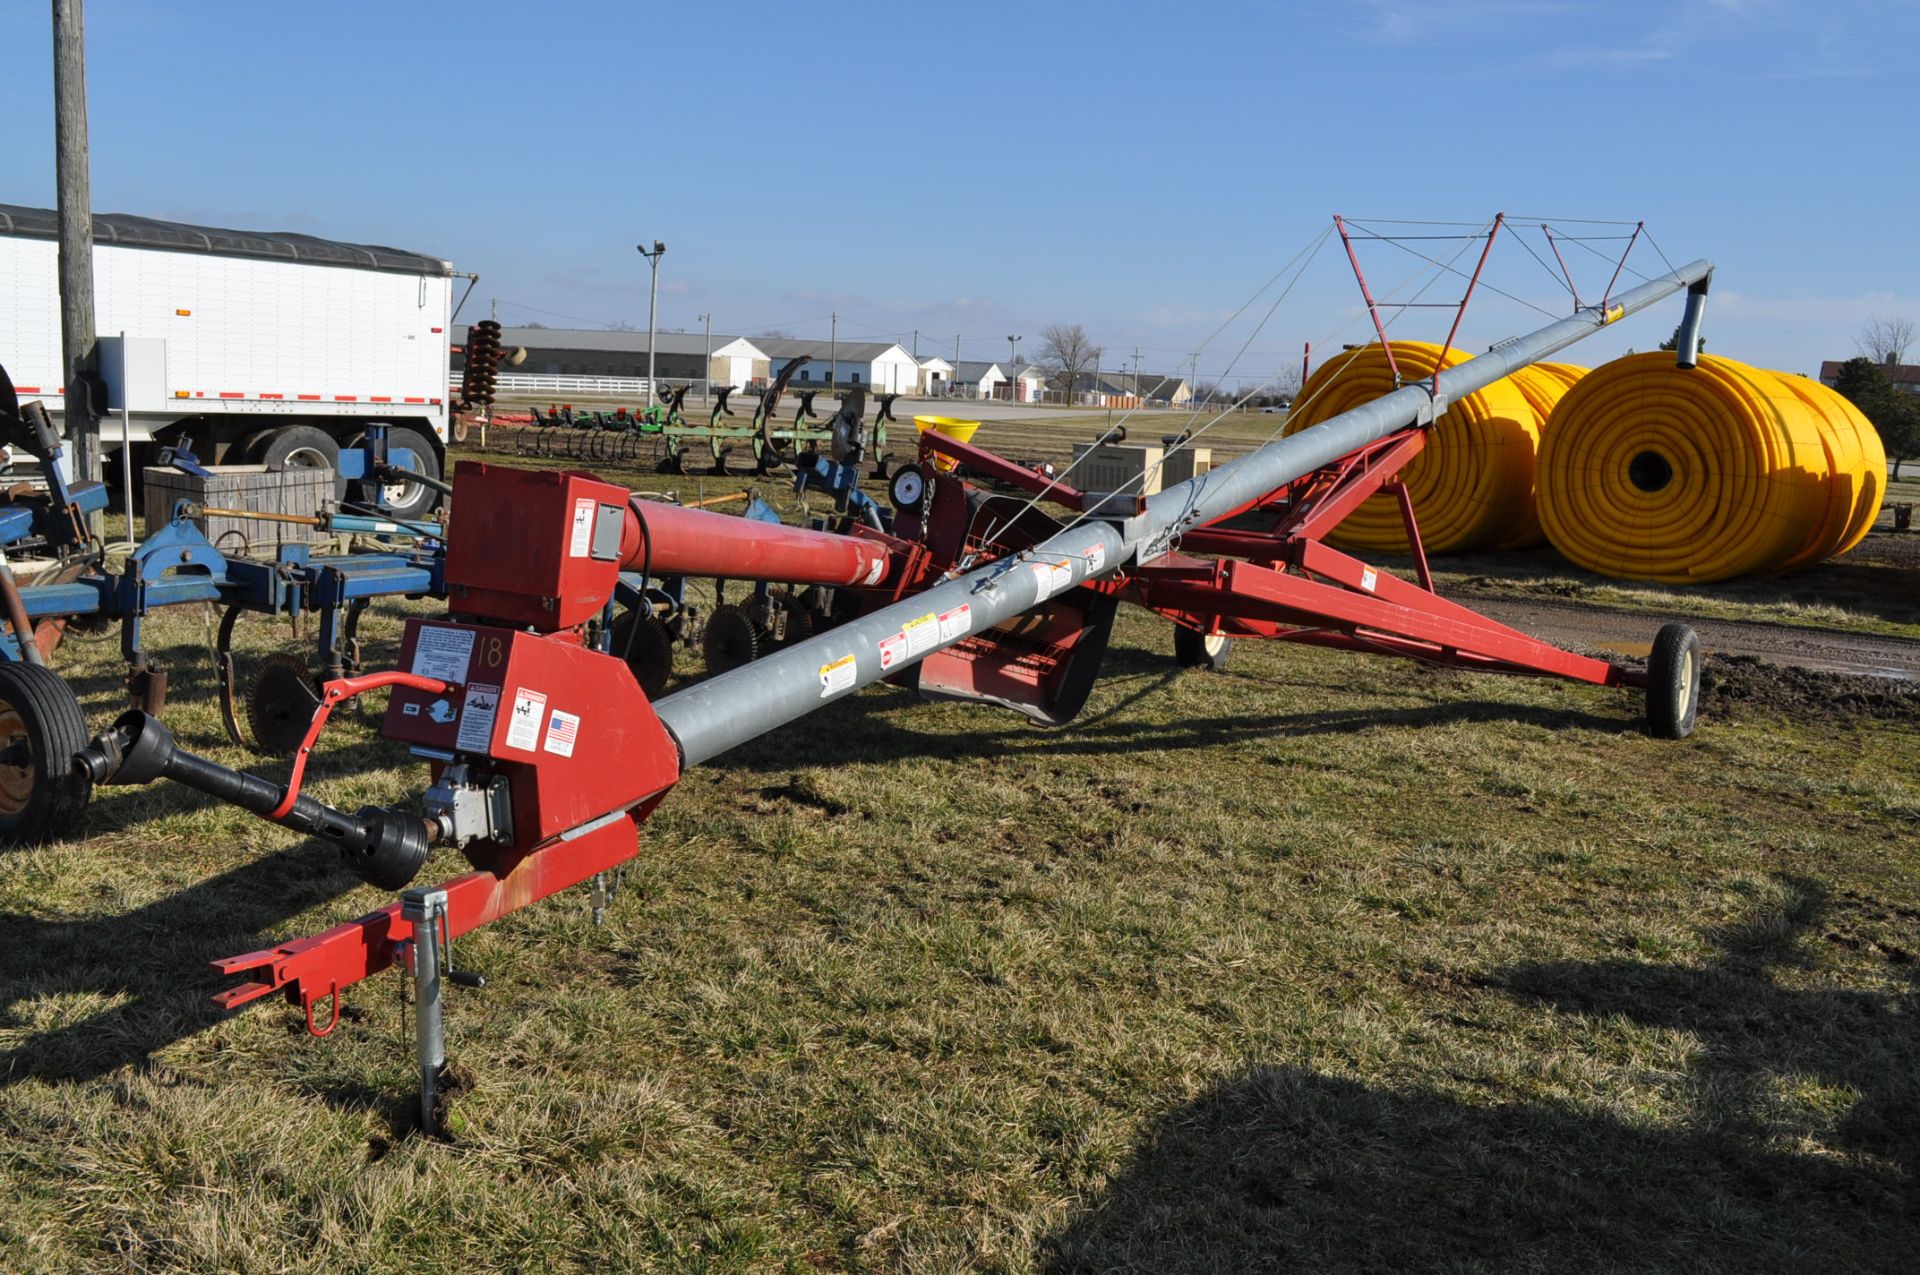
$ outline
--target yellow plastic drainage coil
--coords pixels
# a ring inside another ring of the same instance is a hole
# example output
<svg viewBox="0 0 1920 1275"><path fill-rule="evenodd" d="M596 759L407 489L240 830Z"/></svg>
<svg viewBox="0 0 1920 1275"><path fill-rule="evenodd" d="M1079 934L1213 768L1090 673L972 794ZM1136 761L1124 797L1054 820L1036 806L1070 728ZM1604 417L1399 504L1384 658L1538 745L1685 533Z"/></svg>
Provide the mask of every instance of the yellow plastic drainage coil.
<svg viewBox="0 0 1920 1275"><path fill-rule="evenodd" d="M1538 419L1521 391L1509 379L1453 401L1430 433L1425 448L1401 473L1411 494L1423 544L1432 554L1536 543L1541 535L1533 510L1534 463L1539 433ZM1384 348L1377 343L1338 354L1312 373L1298 395L1283 432L1291 434L1395 390ZM1328 536L1331 542L1345 548L1374 552L1407 552L1408 545L1398 501L1387 492L1369 499ZM1403 380L1409 383L1433 376L1441 348L1429 343L1397 341L1392 346ZM1449 351L1445 367L1466 361L1461 351Z"/></svg>
<svg viewBox="0 0 1920 1275"><path fill-rule="evenodd" d="M1678 368L1671 353L1652 352L1618 359L1586 375L1559 401L1543 431L1538 471L1540 519L1554 548L1579 565L1608 576L1671 583L1701 583L1813 563L1858 543L1877 510L1884 479L1884 457L1870 427L1844 400L1816 383L1708 355L1692 371Z"/></svg>

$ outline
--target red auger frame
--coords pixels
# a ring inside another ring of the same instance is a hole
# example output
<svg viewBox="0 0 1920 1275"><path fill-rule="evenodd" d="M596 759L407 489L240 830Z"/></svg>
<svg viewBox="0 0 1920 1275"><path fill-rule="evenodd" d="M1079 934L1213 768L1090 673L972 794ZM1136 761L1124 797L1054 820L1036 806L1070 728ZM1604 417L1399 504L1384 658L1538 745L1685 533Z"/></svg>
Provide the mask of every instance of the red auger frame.
<svg viewBox="0 0 1920 1275"><path fill-rule="evenodd" d="M441 954L452 939L515 909L594 878L636 855L638 826L678 780L683 757L623 660L595 648L621 569L823 584L848 593L850 614L886 607L985 563L1028 552L1060 528L1031 498L981 490L961 476L972 473L1075 511L1121 512L1138 498L1085 493L969 444L929 431L920 438L921 499L901 505L889 534L849 524L844 534L773 527L723 515L644 504L588 474L522 471L464 462L457 470L447 569L450 616L407 622L398 671L329 684L290 782L285 787L177 751L163 725L139 712L126 714L77 758L101 782L172 778L329 841L373 883L396 889L414 879L433 844L458 845L475 870L316 935L213 963L215 971L241 979L214 999L231 1009L278 990L302 1008L315 1035L333 1030L344 989L398 963L410 967L418 983L423 1120L435 1127ZM1557 649L1440 598L1432 590L1411 502L1397 475L1424 445L1425 433L1410 427L1220 518L1185 531L1171 553L1062 591L1015 620L973 632L964 604L908 622L895 637L896 680L928 695L998 703L1053 725L1070 721L1087 699L1119 600L1151 609L1199 636L1288 640L1410 657L1482 671L1559 676L1602 685L1640 685L1642 674ZM431 763L425 815L372 807L348 815L298 792L305 756L334 704L379 684L393 688L381 731ZM1324 543L1323 536L1367 498L1384 490L1400 501L1420 583L1402 581ZM1037 573L1067 568L1038 557L1023 564ZM325 1026L315 1024L315 1007L332 1002ZM956 474L931 463L941 456L960 464Z"/></svg>
<svg viewBox="0 0 1920 1275"><path fill-rule="evenodd" d="M1089 586L1158 613L1202 636L1282 640L1407 657L1477 671L1554 676L1606 686L1644 686L1644 672L1561 650L1435 594L1410 494L1397 476L1426 444L1426 430L1411 427L1321 469L1246 507L1182 533L1174 552ZM1407 582L1325 543L1326 534L1377 492L1397 498L1419 583ZM972 445L932 431L921 434L922 461L938 456L1072 510L1111 509L1134 499L1078 490ZM926 463L932 510L941 509L940 488L959 481ZM949 545L936 561L959 555ZM929 529L940 530L937 511Z"/></svg>

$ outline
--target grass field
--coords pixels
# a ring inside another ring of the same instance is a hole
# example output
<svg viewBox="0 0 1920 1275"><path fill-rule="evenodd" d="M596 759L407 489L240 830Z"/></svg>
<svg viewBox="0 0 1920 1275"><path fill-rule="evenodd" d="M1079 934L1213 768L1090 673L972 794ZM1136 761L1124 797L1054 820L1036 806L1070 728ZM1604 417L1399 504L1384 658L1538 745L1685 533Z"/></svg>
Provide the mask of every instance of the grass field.
<svg viewBox="0 0 1920 1275"><path fill-rule="evenodd" d="M0 1269L13 1270L698 1270L703 1271L1910 1270L1920 1234L1920 783L1915 712L1863 716L1810 681L1796 702L1761 702L1709 687L1700 733L1680 744L1647 739L1629 692L1465 675L1308 649L1240 646L1226 674L1175 671L1164 624L1123 611L1106 675L1083 719L1063 732L875 688L688 774L651 822L604 927L578 891L514 915L456 945L491 987L451 993L451 1048L474 1079L451 1144L410 1135L412 1037L397 973L354 989L335 1036L313 1041L283 1002L218 1017L205 962L320 928L384 902L313 846L178 789L104 790L87 840L0 855ZM280 776L226 743L212 711L206 616L176 612L152 627L175 681L170 719L187 747ZM346 806L413 797L422 771L349 717L316 763L316 793ZM120 709L114 644L63 651L97 723ZM715 495L737 481L645 479Z"/></svg>

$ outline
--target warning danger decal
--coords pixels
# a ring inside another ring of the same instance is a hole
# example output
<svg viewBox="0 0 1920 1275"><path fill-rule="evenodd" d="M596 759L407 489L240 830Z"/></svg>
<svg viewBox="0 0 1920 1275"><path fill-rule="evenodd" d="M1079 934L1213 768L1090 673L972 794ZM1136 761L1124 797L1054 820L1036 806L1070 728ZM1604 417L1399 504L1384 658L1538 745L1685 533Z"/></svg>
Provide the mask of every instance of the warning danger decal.
<svg viewBox="0 0 1920 1275"><path fill-rule="evenodd" d="M545 693L524 689L515 692L505 743L507 747L531 752L536 750L541 728L544 722L547 699Z"/></svg>
<svg viewBox="0 0 1920 1275"><path fill-rule="evenodd" d="M847 654L834 661L820 666L819 673L822 689L821 696L825 698L852 687L856 679L856 657L852 654Z"/></svg>
<svg viewBox="0 0 1920 1275"><path fill-rule="evenodd" d="M938 615L939 638L942 643L952 642L970 631L970 604L963 603L959 606L943 612Z"/></svg>
<svg viewBox="0 0 1920 1275"><path fill-rule="evenodd" d="M903 631L882 639L878 644L882 670L891 669L905 659L908 649L908 639Z"/></svg>
<svg viewBox="0 0 1920 1275"><path fill-rule="evenodd" d="M907 653L910 657L922 655L934 648L939 643L939 630L938 617L933 613L928 613L904 623L902 631L907 640Z"/></svg>
<svg viewBox="0 0 1920 1275"><path fill-rule="evenodd" d="M456 747L461 752L484 753L489 752L502 689L496 685L472 684L466 688Z"/></svg>
<svg viewBox="0 0 1920 1275"><path fill-rule="evenodd" d="M596 502L592 497L576 498L573 505L568 554L570 558L588 557L591 542Z"/></svg>

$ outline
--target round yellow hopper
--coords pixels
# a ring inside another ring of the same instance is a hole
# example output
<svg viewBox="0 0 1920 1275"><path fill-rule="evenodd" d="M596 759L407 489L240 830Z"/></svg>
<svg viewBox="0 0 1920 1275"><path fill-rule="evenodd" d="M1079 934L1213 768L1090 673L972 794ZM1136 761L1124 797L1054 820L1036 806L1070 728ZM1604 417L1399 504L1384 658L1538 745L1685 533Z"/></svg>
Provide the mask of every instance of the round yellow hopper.
<svg viewBox="0 0 1920 1275"><path fill-rule="evenodd" d="M913 419L918 432L935 431L961 442L968 442L980 427L981 421L938 416L916 415ZM953 470L958 462L944 456L936 456L933 463L942 470Z"/></svg>

